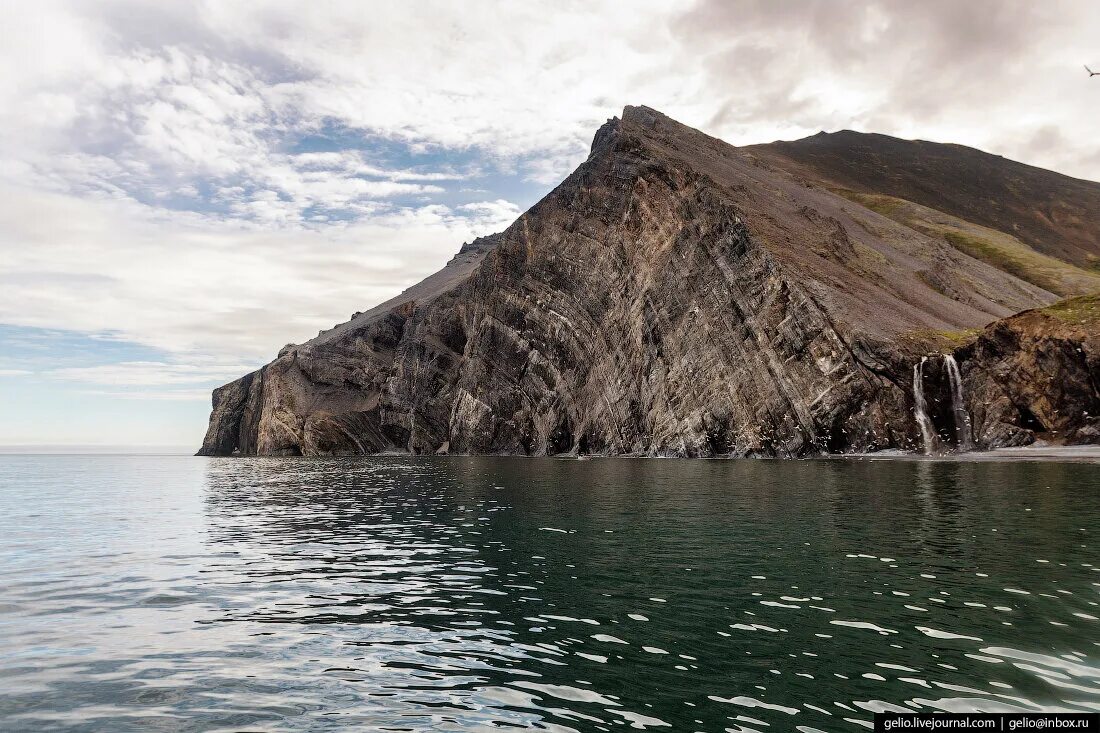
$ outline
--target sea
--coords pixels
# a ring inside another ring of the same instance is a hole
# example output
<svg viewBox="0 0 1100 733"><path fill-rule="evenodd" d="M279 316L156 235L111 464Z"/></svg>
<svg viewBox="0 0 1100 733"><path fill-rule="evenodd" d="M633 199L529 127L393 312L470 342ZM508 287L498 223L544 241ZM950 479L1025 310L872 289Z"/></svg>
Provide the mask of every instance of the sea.
<svg viewBox="0 0 1100 733"><path fill-rule="evenodd" d="M861 731L877 712L1100 711L1100 464L1070 460L769 460L537 459L492 457L201 458L179 455L0 455L0 731L628 731Z"/></svg>

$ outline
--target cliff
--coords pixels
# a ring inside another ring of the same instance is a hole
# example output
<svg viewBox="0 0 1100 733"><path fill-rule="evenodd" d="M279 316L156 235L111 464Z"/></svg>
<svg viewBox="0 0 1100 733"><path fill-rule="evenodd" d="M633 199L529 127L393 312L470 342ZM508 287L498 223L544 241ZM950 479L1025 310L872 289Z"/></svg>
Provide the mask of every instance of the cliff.
<svg viewBox="0 0 1100 733"><path fill-rule="evenodd" d="M1068 299L1048 308L1027 311L995 323L970 344L957 351L963 374L968 400L972 407L975 439L982 445L1002 446L1029 444L1037 434L1052 442L1073 443L1100 443L1100 295Z"/></svg>
<svg viewBox="0 0 1100 733"><path fill-rule="evenodd" d="M1038 346L1031 340L972 335L995 320L1056 302L1057 295L954 246L946 237L885 216L781 158L727 145L644 107L630 107L597 131L589 158L559 186L503 232L468 245L439 272L397 297L301 345L287 345L269 365L215 391L210 427L200 455L337 455L386 452L548 454L579 453L691 456L795 456L892 448L919 449L925 439L915 418L914 365L929 351L956 350L970 397L1024 405L1022 393L1041 392L1058 411L1079 411L1080 391L1058 392L1040 378L1008 383L996 376ZM1052 428L1033 411L971 407L974 435L982 445L1017 444ZM948 446L959 441L954 411L942 408L952 388L933 365L920 381L931 426ZM1096 385L1096 358L1081 367ZM1087 328L1063 335L1072 344ZM1077 427L1069 438L1092 439Z"/></svg>

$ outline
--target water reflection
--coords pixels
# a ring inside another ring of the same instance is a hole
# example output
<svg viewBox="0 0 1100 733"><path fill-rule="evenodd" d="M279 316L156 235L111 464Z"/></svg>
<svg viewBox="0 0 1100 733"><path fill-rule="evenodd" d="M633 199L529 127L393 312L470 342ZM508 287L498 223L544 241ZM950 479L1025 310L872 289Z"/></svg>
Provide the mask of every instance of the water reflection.
<svg viewBox="0 0 1100 733"><path fill-rule="evenodd" d="M241 554L233 565L265 586L267 592L232 620L260 623L327 624L323 641L311 640L334 659L354 648L354 661L322 671L386 696L385 723L414 728L503 724L609 729L617 724L718 729L745 724L745 709L773 725L788 716L831 729L869 719L867 712L891 709L1034 709L1036 705L1081 706L1100 695L1093 680L1071 701L1055 666L1009 660L989 639L1061 641L1088 638L1087 619L1054 607L1073 603L1050 592L1039 614L1024 596L996 588L995 577L1029 577L1047 586L1040 563L1013 553L1039 546L1052 557L1086 557L1089 549L1057 524L1072 517L1093 467L938 463L550 461L462 458L411 461L397 458L371 462L315 462L303 480L301 462L212 463L209 498L211 537ZM1044 495L1043 522L1031 527L1017 503L1034 503L1037 480L1061 489ZM1089 570L1079 564L1070 574L1088 586ZM1092 674L1086 650L1077 670ZM267 580L289 575L275 587Z"/></svg>
<svg viewBox="0 0 1100 733"><path fill-rule="evenodd" d="M2 715L13 729L472 730L515 727L565 731L667 728L675 730L854 730L867 725L876 710L1100 710L1100 667L1097 663L1100 563L1089 536L1100 514L1096 465L1013 463L546 460L394 457L364 460L248 459L84 465L82 482L51 466L0 464L6 486L37 470L34 487L7 491L0 546L15 562L5 567Z"/></svg>

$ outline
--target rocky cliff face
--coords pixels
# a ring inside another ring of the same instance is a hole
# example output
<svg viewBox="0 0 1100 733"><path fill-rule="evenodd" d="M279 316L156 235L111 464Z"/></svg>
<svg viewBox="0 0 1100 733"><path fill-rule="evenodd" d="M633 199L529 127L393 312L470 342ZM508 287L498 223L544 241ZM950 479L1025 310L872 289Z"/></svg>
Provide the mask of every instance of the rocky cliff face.
<svg viewBox="0 0 1100 733"><path fill-rule="evenodd" d="M962 253L939 238L918 232L783 169L643 108L630 108L598 130L588 161L504 232L468 245L442 270L400 296L302 344L287 346L263 369L218 389L202 455L336 455L386 452L546 454L581 453L695 456L781 456L921 447L922 435L914 416L913 363L953 332L979 328L1000 317L1055 301L1052 293ZM1046 353L1015 319L1002 326L1020 338L992 329L958 352L969 394L989 407L972 406L974 436L984 445L1019 443L1036 429L1060 427L1047 410L1076 411L1084 388L1059 391L1037 377L1051 362L1024 354ZM927 379L935 428L946 430L940 381L931 369ZM1081 385L1098 376L1095 357L1073 367ZM1043 392L1026 413L1018 410L1020 390ZM1086 440L1092 435L1080 421L1066 437ZM1019 371L1019 387L1006 385L1002 372Z"/></svg>
<svg viewBox="0 0 1100 733"><path fill-rule="evenodd" d="M1048 309L1029 311L997 322L983 332L975 341L956 352L964 371L964 382L969 402L972 406L975 438L980 444L996 446L1029 444L1038 436L1054 442L1083 443L1100 443L1100 298L1094 296L1070 299Z"/></svg>

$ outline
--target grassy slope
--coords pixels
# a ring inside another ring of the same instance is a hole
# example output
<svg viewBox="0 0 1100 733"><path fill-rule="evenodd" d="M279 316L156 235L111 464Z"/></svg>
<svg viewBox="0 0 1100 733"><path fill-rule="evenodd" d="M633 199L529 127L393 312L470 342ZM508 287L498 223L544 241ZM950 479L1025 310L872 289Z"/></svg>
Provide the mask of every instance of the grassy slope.
<svg viewBox="0 0 1100 733"><path fill-rule="evenodd" d="M1081 295L1100 291L1100 274L1079 267L1036 251L1013 236L901 199L885 195L860 193L844 189L834 189L838 193L863 206L923 233L942 237L958 250L1055 294L1063 296Z"/></svg>
<svg viewBox="0 0 1100 733"><path fill-rule="evenodd" d="M1039 311L1059 319L1071 325L1090 328L1100 328L1100 293L1065 299Z"/></svg>
<svg viewBox="0 0 1100 733"><path fill-rule="evenodd" d="M749 149L768 158L778 166L790 168L793 162L798 175L861 193L887 195L952 215L972 224L1006 233L1029 246L1032 250L1092 271L1100 260L1100 182L1077 179L960 145L904 140L883 135L842 131L829 134L823 133L795 141L753 146Z"/></svg>

